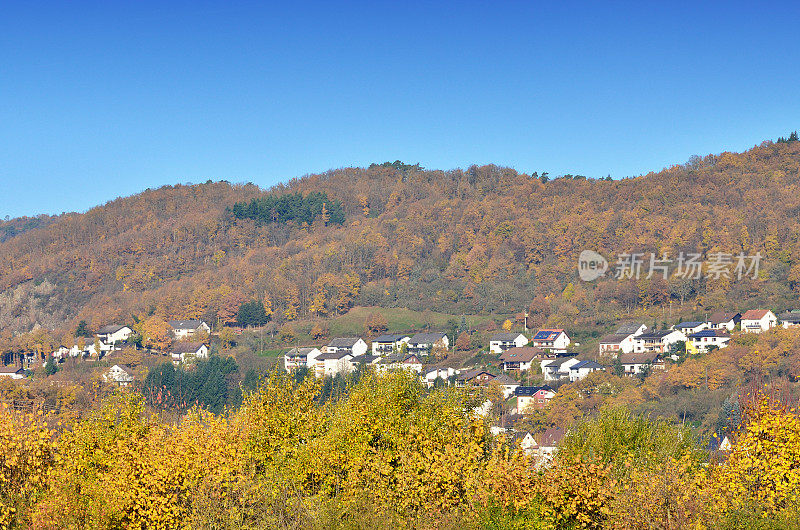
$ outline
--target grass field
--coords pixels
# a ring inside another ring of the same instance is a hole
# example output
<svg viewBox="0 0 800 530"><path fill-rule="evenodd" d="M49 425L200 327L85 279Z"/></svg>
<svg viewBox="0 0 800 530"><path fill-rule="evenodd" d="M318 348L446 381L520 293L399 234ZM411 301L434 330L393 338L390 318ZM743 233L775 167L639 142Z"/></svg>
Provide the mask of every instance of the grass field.
<svg viewBox="0 0 800 530"><path fill-rule="evenodd" d="M446 331L448 320L453 320L460 324L461 315L455 315L430 311L416 311L405 308L354 307L347 313L329 321L330 336L357 335L364 335L364 324L370 314L375 312L384 316L388 323L388 333L428 329ZM473 328L483 325L493 317L486 315L465 315L468 328Z"/></svg>

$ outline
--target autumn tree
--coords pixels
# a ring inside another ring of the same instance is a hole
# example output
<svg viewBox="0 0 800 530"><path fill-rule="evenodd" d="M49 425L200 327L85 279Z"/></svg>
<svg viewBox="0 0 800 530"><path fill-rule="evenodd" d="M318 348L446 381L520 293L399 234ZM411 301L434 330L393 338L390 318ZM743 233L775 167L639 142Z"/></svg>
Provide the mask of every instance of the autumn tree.
<svg viewBox="0 0 800 530"><path fill-rule="evenodd" d="M372 312L366 319L364 327L367 334L374 335L386 332L388 328L388 323L385 317L380 312Z"/></svg>

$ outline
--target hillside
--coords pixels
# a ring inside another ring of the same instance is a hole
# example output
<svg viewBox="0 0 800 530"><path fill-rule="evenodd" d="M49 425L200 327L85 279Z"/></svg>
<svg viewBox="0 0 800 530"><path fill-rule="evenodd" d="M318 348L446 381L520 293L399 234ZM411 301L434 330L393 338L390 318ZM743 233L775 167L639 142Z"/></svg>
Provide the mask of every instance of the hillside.
<svg viewBox="0 0 800 530"><path fill-rule="evenodd" d="M244 300L264 300L275 321L334 317L354 306L404 307L453 314L515 313L529 308L536 324L606 327L631 312L661 320L723 308L740 309L767 304L779 310L796 304L800 273L800 142L767 142L744 153L712 155L639 177L620 180L597 180L570 176L552 179L492 165L444 172L399 164L340 169L296 179L268 190L222 182L169 186L112 201L82 214L65 214L10 233L0 243L0 327L5 331L30 330L36 323L50 329L68 329L84 318L92 327L154 313L171 318L201 317L213 323L230 320ZM680 252L751 254L763 254L759 279L618 280L610 276L591 283L579 282L576 265L580 251L593 249L608 257L634 252L676 255ZM324 192L325 208L339 200L344 218L341 224L320 213L310 224L298 217L248 218L236 214L255 198ZM8 220L7 226L25 226Z"/></svg>

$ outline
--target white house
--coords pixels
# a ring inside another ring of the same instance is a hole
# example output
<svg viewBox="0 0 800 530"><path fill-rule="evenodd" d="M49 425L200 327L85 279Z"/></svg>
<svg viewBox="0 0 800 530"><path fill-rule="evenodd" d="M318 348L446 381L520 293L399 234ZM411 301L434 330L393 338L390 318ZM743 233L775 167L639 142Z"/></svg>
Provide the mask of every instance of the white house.
<svg viewBox="0 0 800 530"><path fill-rule="evenodd" d="M492 334L489 343L489 349L491 353L497 354L501 354L508 349L516 347L523 347L530 341L521 333L507 332Z"/></svg>
<svg viewBox="0 0 800 530"><path fill-rule="evenodd" d="M535 437L537 443L535 448L533 448L536 465L540 467L548 465L557 451L558 445L563 439L566 433L562 428L552 427L546 430Z"/></svg>
<svg viewBox="0 0 800 530"><path fill-rule="evenodd" d="M401 369L419 374L422 372L422 362L416 354L408 354L394 353L380 359L376 364L380 370L384 371L386 370Z"/></svg>
<svg viewBox="0 0 800 530"><path fill-rule="evenodd" d="M356 355L352 355L352 350L345 348L340 348L333 352L325 352L317 356L314 365L314 369L316 377L334 376L338 374L345 374L353 372L358 364L375 364L379 357L364 354ZM366 342L363 347L366 348ZM310 363L308 368L311 369Z"/></svg>
<svg viewBox="0 0 800 530"><path fill-rule="evenodd" d="M758 309L756 310L748 310L742 315L741 322L741 329L745 332L760 333L768 330L776 326L778 320L776 316L771 310Z"/></svg>
<svg viewBox="0 0 800 530"><path fill-rule="evenodd" d="M735 326L741 321L741 314L736 312L716 312L710 316L706 322L708 329L725 329L730 332L734 330Z"/></svg>
<svg viewBox="0 0 800 530"><path fill-rule="evenodd" d="M602 357L614 356L620 353L629 353L633 351L635 334L627 334L614 332L615 333L601 337L599 345L599 355ZM642 327L646 329L646 325Z"/></svg>
<svg viewBox="0 0 800 530"><path fill-rule="evenodd" d="M709 351L710 347L722 348L726 347L731 339L731 335L725 329L704 329L687 337L686 348L688 353L703 353Z"/></svg>
<svg viewBox="0 0 800 530"><path fill-rule="evenodd" d="M700 331L704 329L708 328L708 323L699 321L689 321L685 322L682 322L672 327L672 329L679 331L683 333L687 336Z"/></svg>
<svg viewBox="0 0 800 530"><path fill-rule="evenodd" d="M563 329L540 329L532 339L532 345L541 349L555 353L566 353L566 350L571 341Z"/></svg>
<svg viewBox="0 0 800 530"><path fill-rule="evenodd" d="M634 338L634 353L645 353L656 352L660 354L668 353L672 345L682 341L686 342L687 338L685 334L677 330L659 330L657 331L649 331L639 335Z"/></svg>
<svg viewBox="0 0 800 530"><path fill-rule="evenodd" d="M406 334L384 334L375 338L372 342L372 351L373 355L383 355L399 351L403 344L407 344L411 337Z"/></svg>
<svg viewBox="0 0 800 530"><path fill-rule="evenodd" d="M284 354L284 366L285 370L290 371L298 368L305 367L314 368L317 357L323 353L318 348L310 347L304 348L293 348Z"/></svg>
<svg viewBox="0 0 800 530"><path fill-rule="evenodd" d="M515 347L505 350L500 356L500 360L503 370L515 370L524 371L531 370L537 360L546 358L549 361L555 360L555 355L546 353L538 348L525 346L523 347Z"/></svg>
<svg viewBox="0 0 800 530"><path fill-rule="evenodd" d="M793 310L787 312L780 315L779 320L780 326L786 329L800 327L800 310Z"/></svg>
<svg viewBox="0 0 800 530"><path fill-rule="evenodd" d="M536 450L538 449L538 445L533 435L529 432L518 432L513 434L512 438L513 442L519 445L524 455L531 457L535 455Z"/></svg>
<svg viewBox="0 0 800 530"><path fill-rule="evenodd" d="M409 353L413 353L421 355L429 355L434 349L449 350L450 345L448 336L444 333L440 332L432 332L428 333L418 333L411 337L407 344Z"/></svg>
<svg viewBox="0 0 800 530"><path fill-rule="evenodd" d="M176 320L168 322L171 327L173 335L176 340L182 340L199 333L210 333L210 327L204 322L200 320Z"/></svg>
<svg viewBox="0 0 800 530"><path fill-rule="evenodd" d="M439 368L425 372L424 381L429 388L433 387L437 379L447 382L452 378L459 375L462 371L449 367L442 368Z"/></svg>
<svg viewBox="0 0 800 530"><path fill-rule="evenodd" d="M368 348L367 344L363 339L355 337L346 337L344 338L334 338L324 349L324 353L329 354L338 354L347 353L354 357L365 354Z"/></svg>
<svg viewBox="0 0 800 530"><path fill-rule="evenodd" d="M25 373L24 369L18 366L14 365L10 365L8 366L0 366L0 377L6 377L12 379L21 379L25 378Z"/></svg>
<svg viewBox="0 0 800 530"><path fill-rule="evenodd" d="M585 360L569 367L569 380L572 382L582 379L591 373L597 371L604 371L605 367L594 361L589 360Z"/></svg>
<svg viewBox="0 0 800 530"><path fill-rule="evenodd" d="M102 376L103 380L106 382L113 383L121 387L126 387L134 381L133 375L125 368L115 364L106 371Z"/></svg>
<svg viewBox="0 0 800 530"><path fill-rule="evenodd" d="M581 362L578 358L563 358L552 361L542 363L543 374L545 381L557 381L563 378L569 378L570 373L570 369L572 366Z"/></svg>
<svg viewBox="0 0 800 530"><path fill-rule="evenodd" d="M99 329L96 335L98 339L107 344L114 344L118 342L123 342L127 340L134 331L129 327L124 325L108 325Z"/></svg>
<svg viewBox="0 0 800 530"><path fill-rule="evenodd" d="M173 344L170 350L170 354L174 363L176 364L185 362L196 359L207 359L209 354L209 349L204 343L194 342L178 342Z"/></svg>
<svg viewBox="0 0 800 530"><path fill-rule="evenodd" d="M520 387L519 383L508 375L506 374L502 374L497 376L488 383L489 385L494 386L495 385L501 388L503 392L503 399L507 399L514 394L516 388Z"/></svg>
<svg viewBox="0 0 800 530"><path fill-rule="evenodd" d="M548 386L528 386L530 387L519 386L514 390L514 394L517 398L516 413L521 414L531 413L535 411L544 409L549 403L552 398L555 397L555 392Z"/></svg>
<svg viewBox="0 0 800 530"><path fill-rule="evenodd" d="M651 370L664 370L664 361L660 358L660 354L655 352L650 353L638 353L620 354L619 360L626 375L635 375L640 373L649 366Z"/></svg>

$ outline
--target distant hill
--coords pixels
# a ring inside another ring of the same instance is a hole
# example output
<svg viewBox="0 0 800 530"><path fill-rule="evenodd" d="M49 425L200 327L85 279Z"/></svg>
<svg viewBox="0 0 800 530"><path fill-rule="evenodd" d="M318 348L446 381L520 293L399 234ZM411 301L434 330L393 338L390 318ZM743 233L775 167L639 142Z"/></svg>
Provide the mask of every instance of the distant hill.
<svg viewBox="0 0 800 530"><path fill-rule="evenodd" d="M425 170L416 165L396 163L335 170L299 178L267 190L224 182L168 186L109 202L86 213L0 222L0 329L27 330L37 323L48 328L68 328L84 318L94 327L156 312L170 318L204 318L212 322L231 320L243 301L263 300L277 322L311 316L323 319L345 312L354 305L429 309L450 314L511 313L529 309L535 323L566 326L607 324L625 314L638 311L666 317L668 309L700 312L765 305L778 309L797 304L800 275L800 141L767 142L744 153L711 155L639 177L613 181L574 177L548 178L493 165L445 171ZM764 254L759 280L603 279L589 283L579 281L576 266L579 253L588 248L609 257L625 252L678 256L679 252Z"/></svg>

